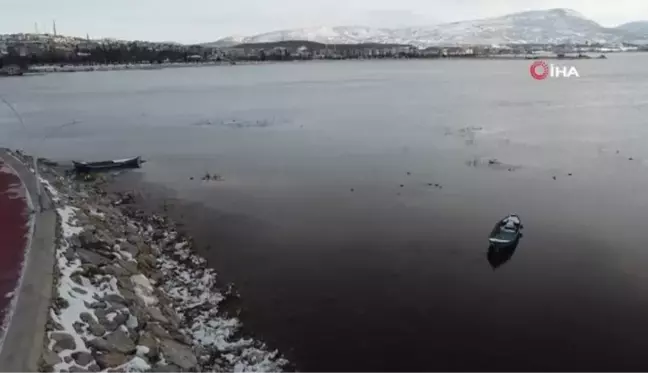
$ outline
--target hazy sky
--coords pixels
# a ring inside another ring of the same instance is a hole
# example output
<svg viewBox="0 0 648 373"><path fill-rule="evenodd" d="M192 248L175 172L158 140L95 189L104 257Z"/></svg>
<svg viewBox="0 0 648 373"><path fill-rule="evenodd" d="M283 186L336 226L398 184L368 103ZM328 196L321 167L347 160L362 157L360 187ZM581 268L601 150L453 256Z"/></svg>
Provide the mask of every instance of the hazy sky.
<svg viewBox="0 0 648 373"><path fill-rule="evenodd" d="M630 21L648 19L648 0L404 0L176 0L0 0L0 33L34 32L36 22L40 32L52 32L52 20L56 19L58 33L77 36L106 37L160 41L199 42L214 41L222 37L232 35L246 35L289 28L322 26L359 25L391 27L424 25L433 23L494 16L517 11L562 7L574 9L606 26L613 26Z"/></svg>

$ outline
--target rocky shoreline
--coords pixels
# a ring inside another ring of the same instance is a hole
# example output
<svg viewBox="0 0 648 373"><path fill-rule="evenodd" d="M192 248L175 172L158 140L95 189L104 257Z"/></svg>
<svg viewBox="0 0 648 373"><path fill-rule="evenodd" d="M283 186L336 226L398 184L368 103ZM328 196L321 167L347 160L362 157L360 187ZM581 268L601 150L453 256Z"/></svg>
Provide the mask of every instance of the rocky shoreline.
<svg viewBox="0 0 648 373"><path fill-rule="evenodd" d="M193 253L191 238L183 235L172 221L162 216L145 213L137 208L131 193L108 193L105 188L111 177L100 177L90 181L73 179L55 168L42 163L39 170L41 183L49 195L57 212L57 230L56 265L52 299L40 367L41 371L71 372L98 371L118 372L173 371L215 372L228 371L283 371L289 368L289 362L261 342L243 335L240 322L236 317L236 310L229 306L238 296L231 286L219 283L216 273L207 267L205 260ZM17 153L27 165L30 159Z"/></svg>

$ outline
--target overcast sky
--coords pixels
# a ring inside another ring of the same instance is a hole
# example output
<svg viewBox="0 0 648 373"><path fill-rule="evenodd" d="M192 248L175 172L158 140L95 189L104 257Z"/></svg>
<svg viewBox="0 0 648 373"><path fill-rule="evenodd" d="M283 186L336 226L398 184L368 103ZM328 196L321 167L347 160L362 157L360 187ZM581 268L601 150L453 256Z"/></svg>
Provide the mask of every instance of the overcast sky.
<svg viewBox="0 0 648 373"><path fill-rule="evenodd" d="M248 35L281 29L320 26L361 25L384 27L416 26L434 23L495 16L518 11L561 7L574 9L606 26L615 26L622 23L637 20L648 20L648 0L424 0L183 0L112 0L108 1L86 0L0 0L0 33L34 32L36 22L40 32L52 32L52 20L56 20L58 33L77 36L89 34L91 38L108 37L160 41L176 41L189 43L214 41L222 37L232 35Z"/></svg>

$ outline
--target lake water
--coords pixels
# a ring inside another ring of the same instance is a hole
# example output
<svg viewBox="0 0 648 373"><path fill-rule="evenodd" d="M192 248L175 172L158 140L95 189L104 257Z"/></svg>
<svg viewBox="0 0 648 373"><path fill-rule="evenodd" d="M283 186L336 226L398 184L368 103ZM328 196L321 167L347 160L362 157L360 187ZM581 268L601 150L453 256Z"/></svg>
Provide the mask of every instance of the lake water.
<svg viewBox="0 0 648 373"><path fill-rule="evenodd" d="M19 126L8 109L0 107L0 146L21 147L55 159L97 160L142 155L149 161L139 173L145 184L164 186L187 205L183 217L203 243L202 251L226 281L234 281L242 293L245 324L265 341L287 353L302 371L539 370L646 370L648 345L648 194L648 54L614 54L608 60L564 61L577 67L581 78L534 80L529 76L529 61L472 61L466 60L319 62L136 71L60 74L0 80L0 94L24 116L26 127ZM495 221L514 211L525 223L525 235L509 261L494 271L487 259L488 235ZM199 180L207 172L221 175L224 180L208 182Z"/></svg>

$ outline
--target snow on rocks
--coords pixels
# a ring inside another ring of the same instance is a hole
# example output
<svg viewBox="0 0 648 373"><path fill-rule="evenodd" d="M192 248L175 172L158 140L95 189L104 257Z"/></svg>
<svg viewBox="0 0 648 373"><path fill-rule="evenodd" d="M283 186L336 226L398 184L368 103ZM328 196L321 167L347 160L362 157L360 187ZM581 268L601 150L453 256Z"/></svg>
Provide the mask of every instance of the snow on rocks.
<svg viewBox="0 0 648 373"><path fill-rule="evenodd" d="M53 199L58 214L59 226L56 254L56 276L41 365L41 371L121 371L126 372L171 371L281 371L289 365L280 355L257 340L241 337L241 321L224 313L225 302L235 295L230 288L221 289L215 272L208 268L204 259L193 254L190 240L175 230L173 224L160 216L147 215L132 206L133 196L107 193L101 187L101 181L87 183L67 179L44 167L42 184Z"/></svg>

